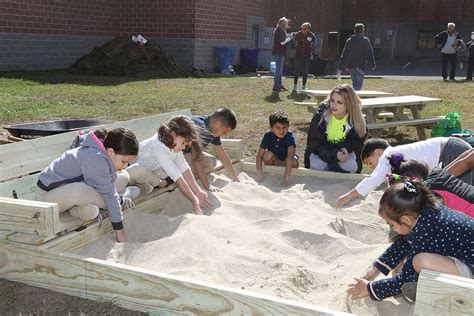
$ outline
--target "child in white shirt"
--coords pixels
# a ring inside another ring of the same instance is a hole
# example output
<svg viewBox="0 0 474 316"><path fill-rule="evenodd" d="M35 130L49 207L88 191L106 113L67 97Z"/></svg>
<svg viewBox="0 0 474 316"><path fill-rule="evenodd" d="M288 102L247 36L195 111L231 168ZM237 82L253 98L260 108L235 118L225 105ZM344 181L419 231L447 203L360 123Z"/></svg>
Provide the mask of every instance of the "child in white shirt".
<svg viewBox="0 0 474 316"><path fill-rule="evenodd" d="M166 177L171 178L184 195L189 199L192 204L194 212L198 214L202 214L202 206L209 207L208 195L198 186L189 166L184 157L183 152L187 145L191 145L196 152L200 153L199 137L194 124L190 119L185 116L174 116L167 122L160 126L156 134L140 143L140 153L135 163L126 169L130 175L131 181L136 183L142 187L149 187L152 190L142 190L143 194L151 193L153 188L166 186Z"/></svg>
<svg viewBox="0 0 474 316"><path fill-rule="evenodd" d="M368 140L363 149L361 155L363 163L374 168L370 176L364 179L352 190L338 198L336 202L336 208L340 208L355 198L361 196L365 197L374 190L386 180L386 175L391 173L391 167L388 158L394 154L401 153L407 159L412 159L426 163L430 173L441 162L443 167L447 165L464 152L472 148L470 144L461 139L453 137L438 137L409 144L391 147L387 141L383 139L375 138ZM463 181L472 184L472 170L459 177Z"/></svg>

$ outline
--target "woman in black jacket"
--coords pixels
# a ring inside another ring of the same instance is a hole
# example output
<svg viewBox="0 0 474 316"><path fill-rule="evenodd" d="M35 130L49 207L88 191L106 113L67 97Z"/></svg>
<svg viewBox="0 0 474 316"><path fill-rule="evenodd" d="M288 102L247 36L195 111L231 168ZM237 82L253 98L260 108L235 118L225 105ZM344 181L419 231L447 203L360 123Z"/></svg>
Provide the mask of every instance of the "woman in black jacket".
<svg viewBox="0 0 474 316"><path fill-rule="evenodd" d="M352 87L346 84L340 84L334 88L327 99L321 103L319 109L312 119L308 134L307 145L305 153L305 167L312 169L351 173L359 173L362 168L362 163L360 157L360 152L367 134L367 127L361 109L361 101Z"/></svg>

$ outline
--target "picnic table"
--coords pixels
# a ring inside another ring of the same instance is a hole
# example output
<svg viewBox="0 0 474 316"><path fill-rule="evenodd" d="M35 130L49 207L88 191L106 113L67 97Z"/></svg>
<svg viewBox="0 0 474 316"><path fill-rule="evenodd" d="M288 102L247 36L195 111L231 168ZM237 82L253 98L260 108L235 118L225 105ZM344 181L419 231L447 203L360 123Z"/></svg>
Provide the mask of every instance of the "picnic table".
<svg viewBox="0 0 474 316"><path fill-rule="evenodd" d="M373 136L380 136L383 129L389 129L390 134L395 133L397 127L404 126L412 126L416 127L419 140L426 140L425 128L430 128L443 119L443 116L429 117L423 117L421 113L427 106L441 103L442 99L412 95L409 96L399 96L383 97L362 99L362 111L365 116L368 128ZM302 105L307 106L309 111L314 113L317 109L319 105L318 103L295 102L296 105ZM403 110L408 108L408 112Z"/></svg>
<svg viewBox="0 0 474 316"><path fill-rule="evenodd" d="M354 92L361 98L373 98L384 97L393 96L393 93L382 92L380 91L363 90L359 90ZM333 90L303 90L302 93L304 93L310 96L313 96L319 102L323 101L331 92Z"/></svg>

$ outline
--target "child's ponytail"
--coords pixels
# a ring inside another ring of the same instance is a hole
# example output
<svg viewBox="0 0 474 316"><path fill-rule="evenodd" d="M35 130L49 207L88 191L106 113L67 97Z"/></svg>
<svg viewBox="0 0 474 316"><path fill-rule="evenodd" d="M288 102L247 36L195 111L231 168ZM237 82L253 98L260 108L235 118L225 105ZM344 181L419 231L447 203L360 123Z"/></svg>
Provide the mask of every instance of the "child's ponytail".
<svg viewBox="0 0 474 316"><path fill-rule="evenodd" d="M423 207L427 206L433 208L437 208L438 204L436 199L432 193L424 183L418 180L412 180L407 178L402 179L390 186L383 194L379 204L379 214L383 215L400 224L400 217L403 215L411 215L415 217L419 216Z"/></svg>
<svg viewBox="0 0 474 316"><path fill-rule="evenodd" d="M400 153L396 153L388 157L387 158L391 166L391 170L392 174L397 174L409 178L415 178L422 179L426 178L429 172L428 168L426 164L412 159L405 160L404 156Z"/></svg>

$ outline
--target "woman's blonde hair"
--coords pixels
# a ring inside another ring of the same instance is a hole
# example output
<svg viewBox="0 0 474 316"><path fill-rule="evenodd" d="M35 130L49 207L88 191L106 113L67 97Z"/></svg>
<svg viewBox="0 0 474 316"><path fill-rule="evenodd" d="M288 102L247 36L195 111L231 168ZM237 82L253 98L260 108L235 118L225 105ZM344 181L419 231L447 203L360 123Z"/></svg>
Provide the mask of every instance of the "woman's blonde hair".
<svg viewBox="0 0 474 316"><path fill-rule="evenodd" d="M278 28L282 28L286 33L286 27L287 29L288 25L289 20L285 17L283 17L279 19L277 24L276 27Z"/></svg>
<svg viewBox="0 0 474 316"><path fill-rule="evenodd" d="M363 137L366 133L366 123L361 110L361 100L351 86L346 84L339 84L332 90L328 97L325 101L329 103L330 98L337 92L343 99L344 104L347 110L348 115L349 119L349 124L354 128L356 132L359 137ZM323 114L322 119L326 120L326 122L329 122L332 116L330 105Z"/></svg>

